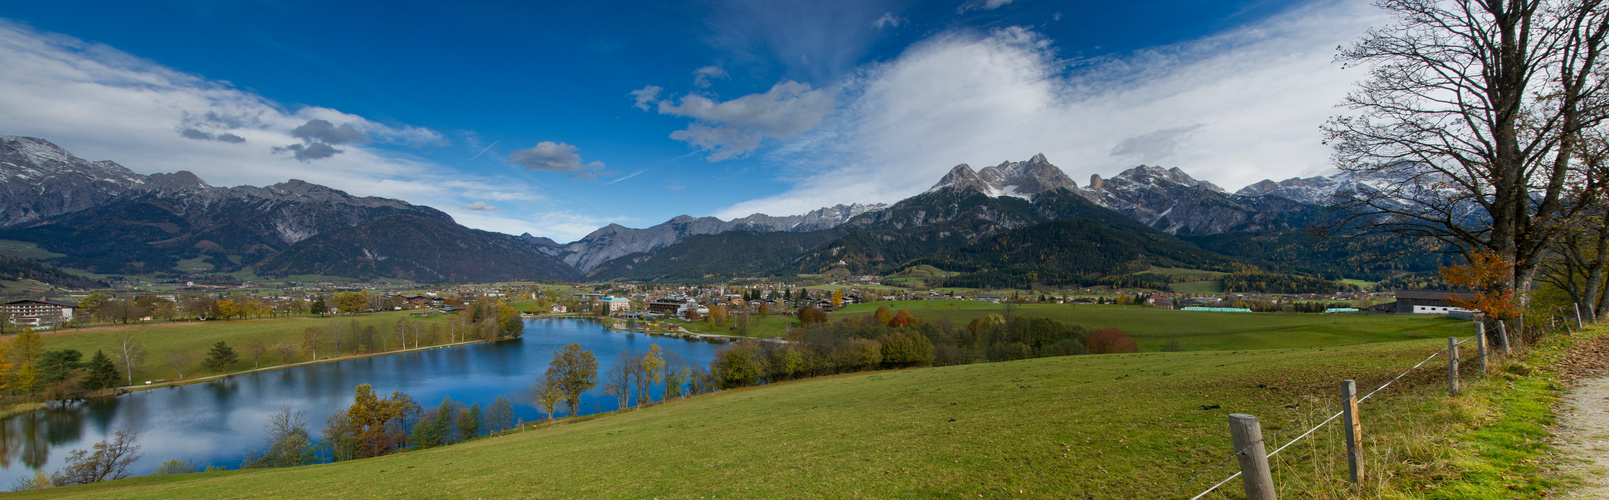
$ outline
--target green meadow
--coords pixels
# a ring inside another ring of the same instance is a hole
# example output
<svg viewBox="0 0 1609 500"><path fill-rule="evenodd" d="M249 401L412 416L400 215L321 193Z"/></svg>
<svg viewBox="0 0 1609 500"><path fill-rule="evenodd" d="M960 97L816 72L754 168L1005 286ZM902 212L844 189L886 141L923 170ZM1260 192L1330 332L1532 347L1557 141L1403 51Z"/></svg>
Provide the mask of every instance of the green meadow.
<svg viewBox="0 0 1609 500"><path fill-rule="evenodd" d="M1423 340L1325 348L1077 356L843 375L721 392L449 446L370 459L286 469L246 470L151 477L21 493L18 497L205 498L389 497L660 498L1051 498L1191 496L1235 471L1234 462L1186 482L1231 454L1225 419L1233 412L1257 415L1271 447L1284 444L1337 409L1336 388L1342 379L1356 379L1360 387L1373 388L1438 349L1443 340ZM1400 491L1398 482L1455 481L1458 471L1446 461L1445 439L1466 430L1479 419L1466 401L1446 398L1441 371L1433 368L1414 372L1363 405L1371 481L1358 491L1345 483L1344 449L1336 427L1324 429L1271 460L1282 496L1332 498ZM1240 497L1238 482L1210 498Z"/></svg>
<svg viewBox="0 0 1609 500"><path fill-rule="evenodd" d="M269 346L284 343L300 346L303 330L309 326L327 327L330 323L357 321L360 326L374 326L382 333L392 333L396 321L403 318L445 325L448 316L439 314L426 317L411 317L408 311L396 311L349 317L309 317L247 320L182 322L95 328L88 330L42 333L46 349L75 349L83 353L86 360L100 349L112 356L119 344L119 337L126 332L138 338L147 352L146 360L133 375L136 384L149 380L179 378L179 372L168 363L167 354L171 351L190 352L191 358L183 372L186 378L215 375L219 372L202 369L201 362L215 342L224 341L237 352L241 360L234 370L250 369L253 362L246 347L254 340L261 340ZM296 354L288 361L270 350L260 361L262 368L293 362L311 361L310 353L298 347ZM317 350L320 358L331 356L334 352L327 341ZM343 346L343 356L350 353L350 347Z"/></svg>
<svg viewBox="0 0 1609 500"><path fill-rule="evenodd" d="M1158 351L1174 340L1187 350L1264 349L1342 345L1471 335L1474 327L1468 322L1430 315L1250 313L1178 311L1139 306L1076 304L1024 304L1012 306L973 301L947 300L920 300L864 303L852 305L833 313L834 319L869 314L882 305L894 310L907 309L921 321L948 321L957 326L994 314L1050 319L1093 329L1117 328L1135 340L1143 351Z"/></svg>

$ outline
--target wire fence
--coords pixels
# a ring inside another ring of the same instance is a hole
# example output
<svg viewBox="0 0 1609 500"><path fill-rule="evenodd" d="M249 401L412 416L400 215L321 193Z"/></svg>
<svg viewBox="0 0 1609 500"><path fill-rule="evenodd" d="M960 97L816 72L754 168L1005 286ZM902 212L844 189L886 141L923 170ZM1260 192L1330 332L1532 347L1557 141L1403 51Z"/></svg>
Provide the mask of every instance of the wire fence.
<svg viewBox="0 0 1609 500"><path fill-rule="evenodd" d="M1455 343L1450 347L1440 349L1416 364L1375 388L1356 400L1360 404L1424 365L1452 349L1479 338L1479 336L1474 336ZM1265 441L1257 441L1232 453L1212 466L1205 469L1158 497L1159 500L1166 498L1205 475L1244 453L1252 447ZM1287 448L1309 436L1318 430L1344 415L1345 410L1336 412L1325 420L1286 442L1267 455L1270 459ZM1220 487L1241 476L1243 472L1236 472L1230 476L1216 483L1194 496L1189 500L1198 500L1216 490Z"/></svg>

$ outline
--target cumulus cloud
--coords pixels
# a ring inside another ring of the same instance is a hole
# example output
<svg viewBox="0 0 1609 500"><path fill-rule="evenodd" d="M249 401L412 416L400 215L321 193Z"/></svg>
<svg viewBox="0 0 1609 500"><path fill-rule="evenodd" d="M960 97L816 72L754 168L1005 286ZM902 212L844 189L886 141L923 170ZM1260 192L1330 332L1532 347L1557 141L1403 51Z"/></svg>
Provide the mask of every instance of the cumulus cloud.
<svg viewBox="0 0 1609 500"><path fill-rule="evenodd" d="M520 166L529 171L541 171L566 173L573 177L588 179L604 174L604 163L600 161L585 163L577 152L579 147L560 142L542 141L536 146L528 149L518 150L510 154L507 163Z"/></svg>
<svg viewBox="0 0 1609 500"><path fill-rule="evenodd" d="M478 201L474 203L462 205L460 208L473 211L499 211L498 207L488 204L483 201Z"/></svg>
<svg viewBox="0 0 1609 500"><path fill-rule="evenodd" d="M645 111L650 109L650 105L657 101L658 95L662 89L661 87L649 85L641 89L633 91L628 94L635 100L634 106Z"/></svg>
<svg viewBox="0 0 1609 500"><path fill-rule="evenodd" d="M1011 4L1015 0L970 0L960 5L956 11L958 15L972 10L993 10Z"/></svg>
<svg viewBox="0 0 1609 500"><path fill-rule="evenodd" d="M786 192L718 210L717 217L738 217L754 213L795 213L846 202L892 202L923 191L956 164L993 165L1042 153L1076 180L1097 173L1107 177L1142 162L1162 162L1232 190L1255 181L1329 169L1331 156L1318 129L1362 73L1331 63L1336 46L1360 37L1370 25L1383 21L1377 11L1362 1L1335 4L1317 4L1199 40L1096 60L1072 60L1058 54L1044 36L1023 28L941 34L913 46L894 59L868 67L842 83L843 106L818 127L777 145L766 157L779 166L779 179L792 185Z"/></svg>
<svg viewBox="0 0 1609 500"><path fill-rule="evenodd" d="M713 65L699 68L692 73L695 75L694 83L696 86L706 88L710 86L712 79L724 79L729 77L728 73L721 68Z"/></svg>
<svg viewBox="0 0 1609 500"><path fill-rule="evenodd" d="M873 22L873 26L879 29L886 27L898 27L906 21L904 18L896 15L892 12L885 12L884 14Z"/></svg>
<svg viewBox="0 0 1609 500"><path fill-rule="evenodd" d="M766 92L747 95L727 101L717 101L701 95L689 94L682 97L679 104L673 104L669 99L657 102L658 113L695 119L686 128L673 132L670 137L710 153L706 158L711 162L743 157L760 146L766 138L786 139L816 127L834 109L836 89L813 89L809 84L783 80Z"/></svg>

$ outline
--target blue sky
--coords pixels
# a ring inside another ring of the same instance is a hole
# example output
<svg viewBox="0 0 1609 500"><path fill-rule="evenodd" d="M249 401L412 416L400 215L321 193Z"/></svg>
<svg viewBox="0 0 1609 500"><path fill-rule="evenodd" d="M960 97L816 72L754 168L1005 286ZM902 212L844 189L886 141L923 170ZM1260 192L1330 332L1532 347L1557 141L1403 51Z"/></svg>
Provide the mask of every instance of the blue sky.
<svg viewBox="0 0 1609 500"><path fill-rule="evenodd" d="M440 208L471 227L571 241L606 223L642 228L681 214L733 217L759 212L785 216L836 203L891 202L921 191L958 162L981 167L1043 153L1082 184L1091 173L1107 176L1141 163L1175 166L1231 190L1258 180L1321 173L1329 163L1317 129L1359 75L1329 62L1335 50L1381 20L1362 2L1234 1L1086 2L963 0L940 2L562 2L395 2L379 9L371 2L30 2L0 7L0 73L0 134L45 137L86 158L113 160L142 173L190 169L215 185L267 184L295 177L365 195L395 197Z"/></svg>

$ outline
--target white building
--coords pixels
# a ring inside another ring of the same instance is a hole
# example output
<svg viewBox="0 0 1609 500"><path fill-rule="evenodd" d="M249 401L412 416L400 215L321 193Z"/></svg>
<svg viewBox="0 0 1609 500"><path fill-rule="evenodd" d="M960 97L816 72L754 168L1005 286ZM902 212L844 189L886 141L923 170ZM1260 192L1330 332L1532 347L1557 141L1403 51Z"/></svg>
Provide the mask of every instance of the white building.
<svg viewBox="0 0 1609 500"><path fill-rule="evenodd" d="M20 326L44 326L60 324L70 321L77 306L75 302L40 299L27 299L7 303L0 306L9 313L11 323Z"/></svg>
<svg viewBox="0 0 1609 500"><path fill-rule="evenodd" d="M616 312L628 311L631 307L631 300L627 298L617 297L604 297L598 300L606 314L612 314Z"/></svg>

